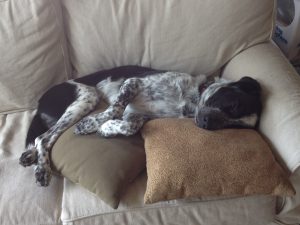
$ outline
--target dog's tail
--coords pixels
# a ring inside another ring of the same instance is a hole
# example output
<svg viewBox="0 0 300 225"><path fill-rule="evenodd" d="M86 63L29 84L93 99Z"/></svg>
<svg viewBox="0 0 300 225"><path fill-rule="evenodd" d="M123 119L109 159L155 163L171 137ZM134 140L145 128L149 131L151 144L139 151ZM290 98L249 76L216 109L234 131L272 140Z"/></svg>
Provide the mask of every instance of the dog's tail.
<svg viewBox="0 0 300 225"><path fill-rule="evenodd" d="M33 118L33 120L32 120L29 128L27 134L25 145L27 147L31 144L35 145L34 144L34 142L36 138L47 131L48 129L40 115L40 114L37 110L37 112Z"/></svg>

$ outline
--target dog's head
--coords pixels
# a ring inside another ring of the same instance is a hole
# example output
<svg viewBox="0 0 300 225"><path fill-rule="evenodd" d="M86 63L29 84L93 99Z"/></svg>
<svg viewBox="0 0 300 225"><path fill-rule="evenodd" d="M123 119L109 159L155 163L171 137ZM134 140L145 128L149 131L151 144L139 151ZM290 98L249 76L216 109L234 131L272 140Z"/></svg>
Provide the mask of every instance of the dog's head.
<svg viewBox="0 0 300 225"><path fill-rule="evenodd" d="M254 128L258 123L262 107L261 100L261 88L259 84L256 80L249 77L242 77L239 81L235 82L220 81L212 84L201 94L201 98L195 114L195 121L198 126L205 129L212 130L227 128Z"/></svg>

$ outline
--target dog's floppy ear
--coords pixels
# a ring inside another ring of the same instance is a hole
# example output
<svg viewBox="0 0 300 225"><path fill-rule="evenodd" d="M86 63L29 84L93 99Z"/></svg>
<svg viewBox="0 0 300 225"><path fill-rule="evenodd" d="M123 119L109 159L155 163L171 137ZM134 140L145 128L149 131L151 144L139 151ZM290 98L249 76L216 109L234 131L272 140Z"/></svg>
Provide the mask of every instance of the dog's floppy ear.
<svg viewBox="0 0 300 225"><path fill-rule="evenodd" d="M261 87L257 80L254 79L250 77L244 76L246 77L242 77L239 81L232 83L232 85L237 87L247 93L252 95L259 96L261 92Z"/></svg>

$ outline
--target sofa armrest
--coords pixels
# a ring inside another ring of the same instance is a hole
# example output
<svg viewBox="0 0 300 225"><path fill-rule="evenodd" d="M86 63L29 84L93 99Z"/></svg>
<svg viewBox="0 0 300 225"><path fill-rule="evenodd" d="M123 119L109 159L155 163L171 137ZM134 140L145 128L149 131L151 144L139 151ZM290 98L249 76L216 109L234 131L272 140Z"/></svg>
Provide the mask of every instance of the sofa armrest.
<svg viewBox="0 0 300 225"><path fill-rule="evenodd" d="M249 48L235 56L224 68L222 75L224 78L236 80L243 76L250 76L258 80L261 84L262 88L263 110L260 122L259 128L261 132L269 142L272 147L279 158L290 171L294 172L300 164L300 81L300 77L292 66L284 56L276 45L272 43L264 43Z"/></svg>
<svg viewBox="0 0 300 225"><path fill-rule="evenodd" d="M237 55L225 65L222 75L224 78L236 80L244 76L250 76L256 79L260 82L262 87L263 109L259 127L261 132L269 142L278 158L282 163L288 169L293 173L290 179L295 189L299 191L300 183L300 115L300 77L292 66L281 52L279 48L273 43L265 43L251 47ZM300 193L297 192L295 196L283 198L277 212L278 213L275 224L292 224L300 222Z"/></svg>

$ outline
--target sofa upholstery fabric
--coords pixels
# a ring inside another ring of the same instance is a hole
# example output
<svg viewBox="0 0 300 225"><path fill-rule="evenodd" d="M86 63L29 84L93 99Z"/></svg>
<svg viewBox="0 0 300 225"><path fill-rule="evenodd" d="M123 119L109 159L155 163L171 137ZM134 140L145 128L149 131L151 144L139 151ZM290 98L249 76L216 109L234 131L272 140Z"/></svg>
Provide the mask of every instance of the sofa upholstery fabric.
<svg viewBox="0 0 300 225"><path fill-rule="evenodd" d="M142 202L145 191L147 178L146 174L143 174L136 179L123 196L118 209L113 210L98 198L78 185L65 180L64 187L65 189L63 197L62 220L64 224L69 225L103 224L104 225L127 225L142 224L146 225L161 224L167 225L168 224L178 225L189 224L194 225L198 224L213 225L220 223L222 220L222 224L239 225L245 224L266 225L273 220L275 212L275 198L268 196L256 196L236 198L208 198L185 200L177 200L167 201L146 205Z"/></svg>
<svg viewBox="0 0 300 225"><path fill-rule="evenodd" d="M9 0L7 1L0 1L0 50L1 54L0 59L0 88L1 92L0 97L0 113L14 112L29 109L36 107L37 101L42 94L51 86L67 79L70 72L70 67L63 29L60 0Z"/></svg>
<svg viewBox="0 0 300 225"><path fill-rule="evenodd" d="M36 186L33 168L25 168L19 165L18 159L20 155L25 149L24 142L29 124L34 114L34 111L27 111L25 112L12 113L8 115L0 115L0 225L7 225L20 224L25 225L46 224L55 225L60 223L61 209L63 186L63 178L54 175L51 185L46 188Z"/></svg>
<svg viewBox="0 0 300 225"><path fill-rule="evenodd" d="M62 0L63 6L63 13L66 26L66 34L70 49L70 59L78 75L83 75L100 70L123 65L140 65L150 67L155 69L172 70L194 74L204 73L209 74L215 71L236 54L244 49L261 42L268 41L271 37L274 26L274 0L229 0L225 1L195 0L176 1L172 0L113 0L109 1L99 0Z"/></svg>

